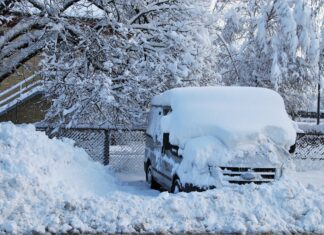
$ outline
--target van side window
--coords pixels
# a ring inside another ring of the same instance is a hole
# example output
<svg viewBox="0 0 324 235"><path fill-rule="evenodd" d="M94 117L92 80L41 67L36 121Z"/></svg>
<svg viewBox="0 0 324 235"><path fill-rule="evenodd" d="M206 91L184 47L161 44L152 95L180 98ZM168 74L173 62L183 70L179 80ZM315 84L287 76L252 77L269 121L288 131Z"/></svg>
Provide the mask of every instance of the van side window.
<svg viewBox="0 0 324 235"><path fill-rule="evenodd" d="M165 153L165 151L170 150L173 154L177 156L178 155L178 151L179 147L171 144L169 138L169 133L163 133L163 141L162 152Z"/></svg>
<svg viewBox="0 0 324 235"><path fill-rule="evenodd" d="M172 111L171 107L163 107L163 116L165 116Z"/></svg>

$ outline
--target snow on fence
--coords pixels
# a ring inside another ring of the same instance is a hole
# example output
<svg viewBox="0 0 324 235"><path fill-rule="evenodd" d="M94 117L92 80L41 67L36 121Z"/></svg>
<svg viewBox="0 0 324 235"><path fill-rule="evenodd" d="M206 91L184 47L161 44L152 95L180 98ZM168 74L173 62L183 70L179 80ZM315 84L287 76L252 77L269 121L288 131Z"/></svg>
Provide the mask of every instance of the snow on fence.
<svg viewBox="0 0 324 235"><path fill-rule="evenodd" d="M76 145L83 148L94 160L106 165L112 166L116 171L123 172L137 172L143 170L143 160L145 149L145 129L122 130L114 129L79 128L61 129L60 131L53 134L51 128L38 127L37 129L44 131L51 137L56 137L60 138L64 137L69 138L74 140ZM299 133L297 137L297 148L293 159L298 163L296 168L307 167L315 168L314 166L324 165L324 134L306 133Z"/></svg>

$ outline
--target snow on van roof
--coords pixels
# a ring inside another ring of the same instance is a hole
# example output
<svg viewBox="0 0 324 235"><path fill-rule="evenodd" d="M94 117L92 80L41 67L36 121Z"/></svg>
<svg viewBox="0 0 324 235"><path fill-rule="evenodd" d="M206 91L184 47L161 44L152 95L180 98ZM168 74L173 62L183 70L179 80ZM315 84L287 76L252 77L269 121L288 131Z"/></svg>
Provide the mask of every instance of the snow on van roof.
<svg viewBox="0 0 324 235"><path fill-rule="evenodd" d="M287 148L294 144L296 137L296 132L292 122L288 116L282 97L276 92L270 89L250 87L189 87L185 88L177 88L169 90L153 98L152 103L153 106L171 106L172 112L161 118L161 128L164 133L170 133L170 142L180 146L185 144L186 140L201 136L215 136L229 147L243 141L249 142L269 138L277 144Z"/></svg>

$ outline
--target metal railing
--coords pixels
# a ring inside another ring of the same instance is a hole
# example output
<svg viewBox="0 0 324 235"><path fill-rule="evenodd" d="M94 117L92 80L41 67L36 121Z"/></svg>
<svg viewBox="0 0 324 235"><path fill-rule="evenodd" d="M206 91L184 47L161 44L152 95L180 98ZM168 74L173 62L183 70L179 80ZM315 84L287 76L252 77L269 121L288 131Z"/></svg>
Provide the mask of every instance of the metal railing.
<svg viewBox="0 0 324 235"><path fill-rule="evenodd" d="M32 76L12 86L4 91L0 93L0 115L6 112L20 103L30 98L34 97L34 96L43 92L43 84L41 80L35 80L35 76Z"/></svg>
<svg viewBox="0 0 324 235"><path fill-rule="evenodd" d="M299 118L305 118L316 119L318 117L318 113L317 112L303 111L298 111L297 116ZM324 119L324 110L321 110L320 114L319 115L321 119Z"/></svg>

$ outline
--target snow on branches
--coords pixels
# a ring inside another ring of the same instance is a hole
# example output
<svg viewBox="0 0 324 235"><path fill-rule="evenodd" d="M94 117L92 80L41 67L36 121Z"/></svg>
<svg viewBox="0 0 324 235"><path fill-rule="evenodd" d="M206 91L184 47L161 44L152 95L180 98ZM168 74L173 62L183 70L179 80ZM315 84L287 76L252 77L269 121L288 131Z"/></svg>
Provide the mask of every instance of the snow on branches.
<svg viewBox="0 0 324 235"><path fill-rule="evenodd" d="M323 5L320 0L245 0L241 1L149 0L59 0L55 1L29 0L10 1L0 0L0 82L16 71L33 56L38 55L41 59L39 70L35 72L43 78L46 90L46 96L52 101L52 105L46 117L47 121L61 125L141 125L145 123L145 116L152 96L167 89L180 86L227 85L262 86L275 89L283 95L290 113L309 106L320 76L323 76L323 38L320 42L323 17Z"/></svg>
<svg viewBox="0 0 324 235"><path fill-rule="evenodd" d="M245 0L226 5L221 12L223 23L219 24L223 25L218 40L220 45L226 45L223 56L224 60L221 60L219 66L224 69L223 76L223 80L226 84L233 85L262 86L272 88L280 92L286 100L286 104L289 112L292 113L301 109L306 109L310 107L311 96L315 94L319 73L319 42L320 28L319 24L323 21L323 13L318 13L323 6L319 0L306 1L302 0L273 0L269 1L261 0Z"/></svg>
<svg viewBox="0 0 324 235"><path fill-rule="evenodd" d="M145 116L152 96L165 90L177 86L210 84L209 79L215 80L215 73L212 57L212 46L208 40L208 31L203 28L203 22L197 21L195 17L202 17L200 10L187 3L180 1L159 0L139 1L109 1L92 1L93 5L102 10L98 17L93 17L86 22L78 20L62 20L48 24L47 31L51 36L44 51L41 67L48 94L53 104L47 116L48 121L66 125L92 124L99 125L143 125L146 120Z"/></svg>

